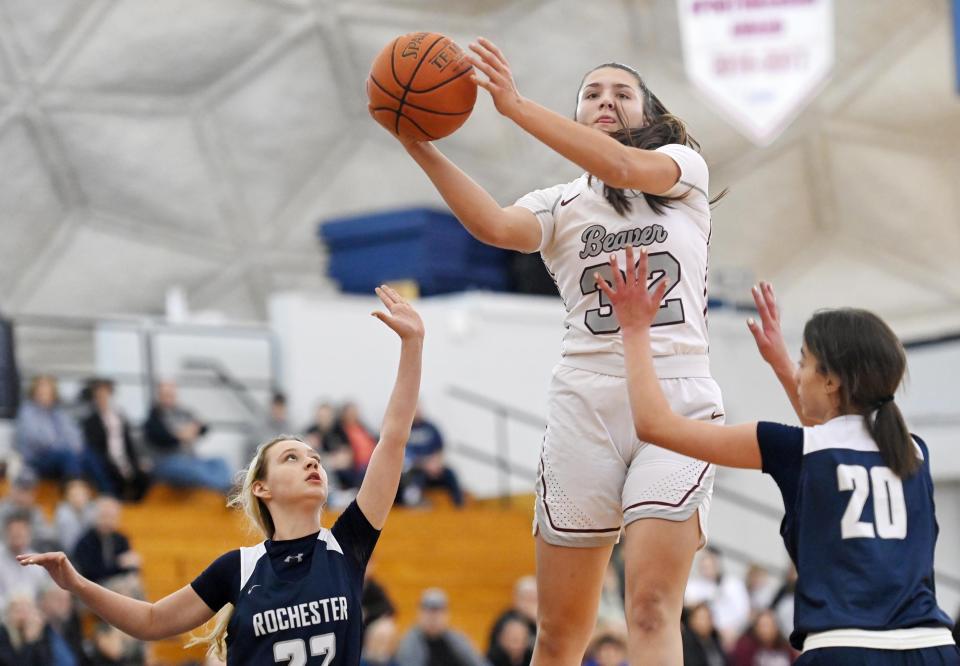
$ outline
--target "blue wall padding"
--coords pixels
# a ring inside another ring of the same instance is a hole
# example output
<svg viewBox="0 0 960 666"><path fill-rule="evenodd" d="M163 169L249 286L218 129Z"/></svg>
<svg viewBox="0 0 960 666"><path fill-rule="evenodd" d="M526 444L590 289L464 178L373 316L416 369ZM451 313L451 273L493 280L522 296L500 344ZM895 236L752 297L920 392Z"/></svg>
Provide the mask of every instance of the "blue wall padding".
<svg viewBox="0 0 960 666"><path fill-rule="evenodd" d="M329 249L330 257L328 272L344 292L369 294L381 283L398 280L414 280L424 296L476 289L503 291L509 289L508 252L487 246L474 239L450 213L431 209L416 208L336 219L319 224L318 233Z"/></svg>

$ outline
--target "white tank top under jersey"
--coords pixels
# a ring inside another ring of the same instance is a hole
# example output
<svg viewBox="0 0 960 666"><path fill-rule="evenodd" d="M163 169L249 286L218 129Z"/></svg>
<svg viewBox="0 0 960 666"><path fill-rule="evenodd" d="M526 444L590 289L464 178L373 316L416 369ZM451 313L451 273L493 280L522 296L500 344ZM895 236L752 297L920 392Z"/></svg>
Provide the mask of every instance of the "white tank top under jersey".
<svg viewBox="0 0 960 666"><path fill-rule="evenodd" d="M678 182L663 195L674 198L661 216L653 212L640 191L626 190L633 209L621 217L603 197L603 184L595 178L589 184L587 173L569 183L531 192L515 203L534 212L543 229L539 251L561 294L567 313L565 320L566 333L561 346L562 364L604 374L624 376L623 350L619 324L607 300L596 288L593 273L609 276L609 255L616 251L621 268L625 267L625 247L648 248L651 280L668 279L668 290L652 331L651 341L659 377L710 377L707 359L708 339L706 322L708 249L711 227L708 191L708 169L701 155L687 146L672 143L656 150L670 156L682 171Z"/></svg>

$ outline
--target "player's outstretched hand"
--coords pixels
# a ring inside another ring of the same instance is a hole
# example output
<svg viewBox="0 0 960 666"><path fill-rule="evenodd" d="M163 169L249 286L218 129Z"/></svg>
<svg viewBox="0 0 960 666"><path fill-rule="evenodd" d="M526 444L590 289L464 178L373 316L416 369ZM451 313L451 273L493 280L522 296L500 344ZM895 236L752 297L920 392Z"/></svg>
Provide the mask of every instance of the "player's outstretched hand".
<svg viewBox="0 0 960 666"><path fill-rule="evenodd" d="M751 291L760 319L760 323L752 318L748 319L747 325L755 340L758 350L765 361L776 369L792 367L792 361L781 331L780 315L772 285L768 282L762 282L753 287Z"/></svg>
<svg viewBox="0 0 960 666"><path fill-rule="evenodd" d="M62 552L46 552L48 553L19 555L15 558L23 566L37 565L45 568L55 583L64 590L73 591L78 587L82 578L73 566L68 557Z"/></svg>
<svg viewBox="0 0 960 666"><path fill-rule="evenodd" d="M421 318L415 309L392 288L386 285L376 288L376 293L386 308L388 312L374 311L372 315L382 321L395 332L403 340L422 340L424 336L424 326Z"/></svg>
<svg viewBox="0 0 960 666"><path fill-rule="evenodd" d="M513 78L510 66L503 54L497 46L485 38L479 36L476 41L468 46L473 52L470 57L474 67L486 76L486 81L473 73L472 79L481 87L490 93L497 111L506 117L511 117L511 112L516 109L522 100L521 96Z"/></svg>
<svg viewBox="0 0 960 666"><path fill-rule="evenodd" d="M620 271L616 253L610 255L610 262L613 284L608 283L598 272L593 275L599 289L608 297L623 330L647 328L652 324L661 305L661 301L666 291L666 280L661 279L652 290L648 290L646 278L648 274L648 256L645 248L641 249L639 262L635 262L635 257L632 246L626 248L626 276Z"/></svg>

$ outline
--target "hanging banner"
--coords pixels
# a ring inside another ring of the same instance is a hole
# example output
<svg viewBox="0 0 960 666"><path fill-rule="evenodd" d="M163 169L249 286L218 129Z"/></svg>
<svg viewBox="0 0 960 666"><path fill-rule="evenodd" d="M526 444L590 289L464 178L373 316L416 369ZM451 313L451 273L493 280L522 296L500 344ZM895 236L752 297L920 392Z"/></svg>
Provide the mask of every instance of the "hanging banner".
<svg viewBox="0 0 960 666"><path fill-rule="evenodd" d="M783 131L826 82L834 62L833 0L677 0L686 73L692 83L726 119L758 145L768 145Z"/></svg>

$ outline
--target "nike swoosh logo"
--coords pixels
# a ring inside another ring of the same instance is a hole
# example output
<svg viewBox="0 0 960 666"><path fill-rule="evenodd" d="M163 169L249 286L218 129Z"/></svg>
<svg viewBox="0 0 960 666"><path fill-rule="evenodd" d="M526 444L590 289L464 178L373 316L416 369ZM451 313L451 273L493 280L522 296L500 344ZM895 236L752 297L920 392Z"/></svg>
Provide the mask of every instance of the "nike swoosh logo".
<svg viewBox="0 0 960 666"><path fill-rule="evenodd" d="M253 584L248 590L248 595L252 593L255 588L261 586L260 584Z"/></svg>
<svg viewBox="0 0 960 666"><path fill-rule="evenodd" d="M561 200L561 204L560 202L561 207L565 206L570 203L575 199L580 196L580 192L569 199L565 200L566 201Z"/></svg>
<svg viewBox="0 0 960 666"><path fill-rule="evenodd" d="M713 420L714 420L722 417L726 415L722 412L718 413L715 409L710 417L712 421Z"/></svg>

